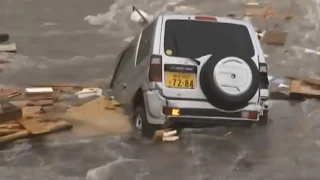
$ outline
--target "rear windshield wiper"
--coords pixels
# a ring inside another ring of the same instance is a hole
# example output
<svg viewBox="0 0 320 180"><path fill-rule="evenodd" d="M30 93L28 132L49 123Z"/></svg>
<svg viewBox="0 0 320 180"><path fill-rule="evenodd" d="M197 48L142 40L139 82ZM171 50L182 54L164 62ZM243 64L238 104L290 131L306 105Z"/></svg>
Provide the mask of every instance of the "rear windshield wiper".
<svg viewBox="0 0 320 180"><path fill-rule="evenodd" d="M177 49L177 54L180 55L179 47L177 42L175 34L172 34L173 41L176 51ZM193 58L187 57L183 57L189 59L196 63L198 65L202 64L201 63L201 62Z"/></svg>

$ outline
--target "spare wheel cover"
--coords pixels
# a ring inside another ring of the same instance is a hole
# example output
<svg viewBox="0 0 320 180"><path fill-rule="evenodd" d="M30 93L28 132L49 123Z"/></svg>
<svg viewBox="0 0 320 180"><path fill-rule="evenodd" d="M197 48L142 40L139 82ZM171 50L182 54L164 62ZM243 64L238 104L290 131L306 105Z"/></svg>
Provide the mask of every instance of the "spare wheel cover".
<svg viewBox="0 0 320 180"><path fill-rule="evenodd" d="M201 88L207 99L212 105L218 108L229 110L239 109L246 106L248 102L256 93L259 86L260 78L260 74L258 69L254 61L250 58L229 57L221 58L216 57L212 56L203 66L201 71L200 78L200 82Z"/></svg>
<svg viewBox="0 0 320 180"><path fill-rule="evenodd" d="M219 61L214 68L213 73L213 78L215 83L220 90L226 94L230 96L238 96L248 91L248 90L251 86L253 77L252 72L252 71L247 63L243 60L237 57L228 57Z"/></svg>

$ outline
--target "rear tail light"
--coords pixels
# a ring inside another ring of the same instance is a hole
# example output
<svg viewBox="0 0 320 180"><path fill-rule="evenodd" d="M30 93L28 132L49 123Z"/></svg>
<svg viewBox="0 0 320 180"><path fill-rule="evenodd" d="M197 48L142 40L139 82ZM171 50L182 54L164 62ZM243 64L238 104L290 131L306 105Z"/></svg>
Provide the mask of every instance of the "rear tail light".
<svg viewBox="0 0 320 180"><path fill-rule="evenodd" d="M217 21L217 18L213 16L195 16L195 20L210 21Z"/></svg>
<svg viewBox="0 0 320 180"><path fill-rule="evenodd" d="M154 55L152 55L151 58L150 62L149 77L149 81L158 82L162 82L162 56Z"/></svg>
<svg viewBox="0 0 320 180"><path fill-rule="evenodd" d="M265 63L261 63L259 64L260 78L260 88L264 89L268 89L269 85L268 74L268 69L266 64Z"/></svg>
<svg viewBox="0 0 320 180"><path fill-rule="evenodd" d="M242 113L242 117L244 118L253 119L257 119L258 117L258 112L254 111L245 111L243 112Z"/></svg>

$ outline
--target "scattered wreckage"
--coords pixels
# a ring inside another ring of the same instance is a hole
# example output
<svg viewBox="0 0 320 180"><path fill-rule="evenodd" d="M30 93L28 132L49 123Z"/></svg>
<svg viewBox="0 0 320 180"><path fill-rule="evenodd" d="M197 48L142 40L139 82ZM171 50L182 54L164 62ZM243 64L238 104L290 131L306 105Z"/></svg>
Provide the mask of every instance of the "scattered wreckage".
<svg viewBox="0 0 320 180"><path fill-rule="evenodd" d="M23 89L19 88L4 88L0 89L0 144L10 142L19 139L23 139L52 133L57 131L76 128L75 133L81 135L99 135L99 133L112 135L130 132L131 128L129 123L126 117L120 113L116 113L118 106L115 100L103 96L101 88L93 88L82 85L75 85L61 84L59 85L37 85ZM118 129L111 131L111 129L118 128ZM74 127L73 123L78 123ZM80 130L76 131L78 127ZM88 125L82 125L86 123Z"/></svg>
<svg viewBox="0 0 320 180"><path fill-rule="evenodd" d="M35 85L24 89L16 88L10 88L0 89L0 144L10 142L14 140L38 136L52 133L61 130L69 129L71 131L75 130L78 134L85 135L119 134L131 132L131 125L120 104L111 97L103 96L101 89L94 86L74 85L67 84L49 85ZM289 86L282 84L281 88L289 89L289 96L296 96L320 97L320 80L307 78L303 77L289 76L290 84ZM275 12L272 5L268 4L264 6L253 0L246 2L246 8L243 14L245 20L250 21L251 18L256 18L260 20L264 20L272 16L283 17L286 21L295 18L290 12L281 16ZM258 36L262 43L273 45L284 45L287 39L287 32L280 31L275 28L271 30L262 30L256 29ZM155 132L154 137L154 142L169 141L175 141L179 139L179 132L174 129L163 129ZM130 19L144 26L148 24L154 18L143 11L134 6ZM0 52L13 53L17 52L15 43L8 43L9 39L9 34L0 34ZM66 102L75 97L78 99L86 99L85 102L71 103ZM79 122L90 125L78 128ZM124 40L130 42L133 38L129 37ZM310 50L310 53L318 54L318 52ZM91 129L91 130L84 133L83 129ZM228 17L234 17L237 15L233 14Z"/></svg>

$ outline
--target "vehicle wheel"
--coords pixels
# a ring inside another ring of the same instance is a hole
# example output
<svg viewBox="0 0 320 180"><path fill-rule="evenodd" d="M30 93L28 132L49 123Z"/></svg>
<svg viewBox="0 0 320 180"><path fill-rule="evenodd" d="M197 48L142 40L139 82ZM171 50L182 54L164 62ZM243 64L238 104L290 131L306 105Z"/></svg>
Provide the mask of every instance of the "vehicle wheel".
<svg viewBox="0 0 320 180"><path fill-rule="evenodd" d="M200 74L200 82L201 88L207 99L213 106L223 109L228 110L234 110L242 108L247 106L248 102L256 93L259 87L260 75L259 71L254 61L249 58L229 57L220 58L213 56L204 64Z"/></svg>
<svg viewBox="0 0 320 180"><path fill-rule="evenodd" d="M145 110L144 106L141 105L135 109L134 118L134 125L135 129L138 133L141 136L149 138L152 138L154 134L157 129L157 125L153 125L148 122L147 119Z"/></svg>
<svg viewBox="0 0 320 180"><path fill-rule="evenodd" d="M269 121L268 116L268 111L265 111L261 117L260 115L260 118L258 122L259 125L262 126L266 126L268 123L268 119Z"/></svg>

